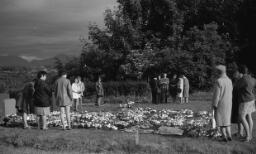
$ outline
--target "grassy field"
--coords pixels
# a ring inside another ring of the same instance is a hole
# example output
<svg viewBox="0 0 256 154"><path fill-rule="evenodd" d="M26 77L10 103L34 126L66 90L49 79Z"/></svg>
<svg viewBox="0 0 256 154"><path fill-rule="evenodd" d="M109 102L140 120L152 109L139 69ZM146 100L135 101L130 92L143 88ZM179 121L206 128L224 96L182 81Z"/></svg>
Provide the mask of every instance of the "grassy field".
<svg viewBox="0 0 256 154"><path fill-rule="evenodd" d="M30 153L33 154L51 154L55 153L60 154L73 153L71 154L80 153L146 153L144 154L153 153L221 153L256 153L256 129L254 129L254 139L249 143L244 143L234 137L232 142L226 143L204 137L196 138L192 138L176 136L164 136L152 134L139 134L139 144L135 145L135 139L134 134L118 131L113 131L90 129L74 129L70 131L63 131L59 128L52 128L47 131L33 129L29 130L25 130L21 128L8 128L0 127L0 153L10 153L17 154L15 153L26 154ZM155 105L144 103L137 104L134 106L143 107L149 107L157 109L169 108L172 109L181 109L186 108L195 111L206 110L210 111L210 105L211 95L207 93L197 93L192 96L190 104L172 104L174 103ZM87 100L83 107L89 111L112 111L114 112L120 110L119 104L104 104L104 106L97 108ZM232 132L236 133L236 126L232 126ZM254 122L256 122L256 114L253 115Z"/></svg>

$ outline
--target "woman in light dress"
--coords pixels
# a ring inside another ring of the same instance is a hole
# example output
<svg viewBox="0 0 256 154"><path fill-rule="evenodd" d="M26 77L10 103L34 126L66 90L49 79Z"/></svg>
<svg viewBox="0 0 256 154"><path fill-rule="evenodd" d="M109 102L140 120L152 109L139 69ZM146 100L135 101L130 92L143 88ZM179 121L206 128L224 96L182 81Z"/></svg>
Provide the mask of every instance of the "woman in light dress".
<svg viewBox="0 0 256 154"><path fill-rule="evenodd" d="M182 104L184 100L183 99L184 82L183 77L182 75L179 75L177 86L177 96L179 100L180 103Z"/></svg>

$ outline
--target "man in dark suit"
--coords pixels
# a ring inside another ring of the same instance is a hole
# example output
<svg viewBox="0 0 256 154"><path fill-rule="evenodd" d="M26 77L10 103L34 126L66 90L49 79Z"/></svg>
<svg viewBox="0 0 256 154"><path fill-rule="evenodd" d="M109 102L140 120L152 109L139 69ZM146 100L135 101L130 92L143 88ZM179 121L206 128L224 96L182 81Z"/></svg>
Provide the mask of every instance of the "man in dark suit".
<svg viewBox="0 0 256 154"><path fill-rule="evenodd" d="M154 78L150 80L150 84L152 96L152 102L153 104L157 104L157 78Z"/></svg>

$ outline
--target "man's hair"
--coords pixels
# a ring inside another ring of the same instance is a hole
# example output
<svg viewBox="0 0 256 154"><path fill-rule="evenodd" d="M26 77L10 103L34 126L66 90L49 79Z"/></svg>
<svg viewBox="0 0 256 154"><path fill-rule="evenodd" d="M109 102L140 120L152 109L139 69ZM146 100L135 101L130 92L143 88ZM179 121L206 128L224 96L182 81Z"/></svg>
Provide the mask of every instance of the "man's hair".
<svg viewBox="0 0 256 154"><path fill-rule="evenodd" d="M39 79L43 76L47 75L47 72L43 71L39 71L37 75L38 80Z"/></svg>
<svg viewBox="0 0 256 154"><path fill-rule="evenodd" d="M240 65L238 69L239 72L243 74L247 74L248 73L248 69L246 65Z"/></svg>
<svg viewBox="0 0 256 154"><path fill-rule="evenodd" d="M63 75L67 75L67 71L63 69L59 71L59 75L62 76Z"/></svg>

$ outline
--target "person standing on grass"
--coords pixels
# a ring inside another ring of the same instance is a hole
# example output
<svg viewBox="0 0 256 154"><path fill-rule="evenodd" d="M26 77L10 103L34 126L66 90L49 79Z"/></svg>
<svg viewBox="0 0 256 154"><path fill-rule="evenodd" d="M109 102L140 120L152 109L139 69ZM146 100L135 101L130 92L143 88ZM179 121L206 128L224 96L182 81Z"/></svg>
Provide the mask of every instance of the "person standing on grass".
<svg viewBox="0 0 256 154"><path fill-rule="evenodd" d="M45 81L46 81L47 75L48 74L44 71L40 71L37 76L38 79L36 81L34 87L35 88L34 97L35 113L38 117L38 128L45 130L47 130L48 129L47 124L47 116L48 116L50 112L50 108L52 92L51 90ZM40 125L40 120L42 123L42 128Z"/></svg>
<svg viewBox="0 0 256 154"><path fill-rule="evenodd" d="M239 67L239 72L244 75L243 76L239 81L239 85L238 89L239 95L238 93L239 109L239 117L244 128L246 133L245 142L249 142L252 138L253 122L252 117L252 113L255 112L255 102L254 89L256 84L256 80L248 74L248 68L244 65L243 65Z"/></svg>
<svg viewBox="0 0 256 154"><path fill-rule="evenodd" d="M67 77L67 71L66 73L63 69L60 73L61 77L58 79L57 80L55 84L55 91L54 89L56 99L56 103L60 108L60 114L63 127L63 131L64 130L68 129L69 131L71 128L70 109L71 104L72 105L73 94L72 96L72 89L69 78L68 80ZM66 112L67 125L68 125L66 129L65 122L64 117L65 113Z"/></svg>
<svg viewBox="0 0 256 154"><path fill-rule="evenodd" d="M226 74L226 67L223 65L219 65L216 67L218 78L215 83L214 88L213 100L212 104L216 121L217 126L220 127L222 134L223 139L221 140L226 142L232 140L231 135L231 119L232 99L232 91L233 89L232 82Z"/></svg>
<svg viewBox="0 0 256 154"><path fill-rule="evenodd" d="M23 128L25 129L29 129L32 128L28 125L27 120L27 115L33 113L34 113L33 95L35 90L34 89L34 81L28 83L26 83L24 88L20 91L18 93L17 97L15 98L16 100L16 104L15 106L18 112L18 114L22 114L23 124L24 124Z"/></svg>
<svg viewBox="0 0 256 154"><path fill-rule="evenodd" d="M167 74L165 72L163 75L163 78L160 79L160 83L161 93L161 103L167 103L168 96L169 86L169 78L167 78Z"/></svg>
<svg viewBox="0 0 256 154"><path fill-rule="evenodd" d="M150 84L152 96L152 104L156 104L157 94L157 78L154 78L150 80Z"/></svg>
<svg viewBox="0 0 256 154"><path fill-rule="evenodd" d="M239 93L239 81L242 77L243 76L238 70L234 72L233 76L234 80L233 85L233 93L232 104L233 102L232 106L232 110L231 123L234 123L238 125L238 132L234 135L237 136L242 137L243 135L243 126L239 118L239 103L238 99Z"/></svg>
<svg viewBox="0 0 256 154"><path fill-rule="evenodd" d="M183 93L184 103L188 103L189 101L189 81L185 75L183 73L182 77L184 82Z"/></svg>
<svg viewBox="0 0 256 154"><path fill-rule="evenodd" d="M179 75L177 86L177 96L179 99L180 104L182 104L184 102L183 97L184 82L182 75Z"/></svg>
<svg viewBox="0 0 256 154"><path fill-rule="evenodd" d="M81 90L81 96L79 100L80 102L79 101L80 105L82 105L83 101L83 99L85 88L84 82L82 81L81 76L78 76L78 84Z"/></svg>
<svg viewBox="0 0 256 154"><path fill-rule="evenodd" d="M156 104L157 104L161 103L161 89L160 84L161 76L159 75L156 81Z"/></svg>
<svg viewBox="0 0 256 154"><path fill-rule="evenodd" d="M100 106L102 103L102 99L104 95L104 91L103 86L101 81L101 77L99 76L97 81L96 84L96 100L95 104L96 106Z"/></svg>
<svg viewBox="0 0 256 154"><path fill-rule="evenodd" d="M75 78L75 81L72 85L73 99L74 111L78 112L78 108L81 104L80 105L81 101L81 96L82 90L80 84L79 86L79 82L78 78Z"/></svg>
<svg viewBox="0 0 256 154"><path fill-rule="evenodd" d="M170 94L174 103L176 102L177 92L177 85L178 81L177 76L175 73L170 81L170 87L169 85Z"/></svg>

